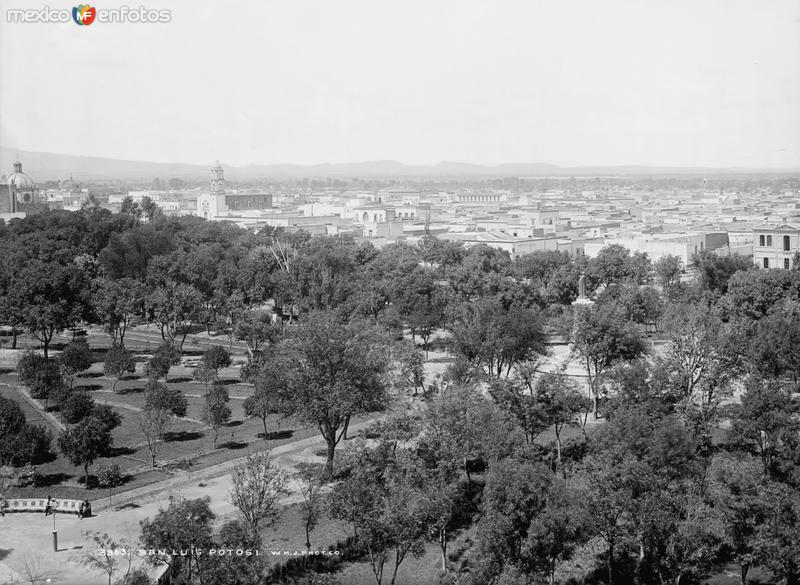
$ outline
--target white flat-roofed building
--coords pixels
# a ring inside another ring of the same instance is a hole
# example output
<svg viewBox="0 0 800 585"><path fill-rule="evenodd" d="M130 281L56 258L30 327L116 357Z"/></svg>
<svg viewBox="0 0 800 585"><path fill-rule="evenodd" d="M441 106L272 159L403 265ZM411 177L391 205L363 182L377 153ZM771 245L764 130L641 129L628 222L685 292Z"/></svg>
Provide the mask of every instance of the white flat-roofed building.
<svg viewBox="0 0 800 585"><path fill-rule="evenodd" d="M693 255L714 248L707 245L707 234L666 234L646 237L628 237L608 238L592 241L587 241L584 246L585 254L590 257L596 257L603 248L614 244L623 246L632 252L646 253L652 261L656 261L665 256L671 255L680 258L684 265L690 265Z"/></svg>
<svg viewBox="0 0 800 585"><path fill-rule="evenodd" d="M794 223L782 223L780 224L765 224L754 228L753 258L755 264L761 268L771 268L790 269L794 267L794 257L800 250L800 224Z"/></svg>
<svg viewBox="0 0 800 585"><path fill-rule="evenodd" d="M467 247L483 244L498 249L507 251L510 255L512 260L516 260L521 256L532 253L538 250L557 250L559 245L557 238L531 238L515 237L504 233L492 232L477 232L455 233L449 232L438 237L442 239L461 242Z"/></svg>

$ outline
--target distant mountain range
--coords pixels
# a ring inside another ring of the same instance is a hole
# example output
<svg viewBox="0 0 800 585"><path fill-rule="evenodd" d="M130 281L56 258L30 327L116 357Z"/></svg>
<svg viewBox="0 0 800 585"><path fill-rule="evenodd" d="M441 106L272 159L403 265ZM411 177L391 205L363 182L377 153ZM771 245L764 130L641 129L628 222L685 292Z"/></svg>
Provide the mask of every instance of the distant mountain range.
<svg viewBox="0 0 800 585"><path fill-rule="evenodd" d="M491 166L453 162L442 162L435 165L408 165L395 161L383 160L352 163L305 165L282 164L237 166L228 165L222 160L222 164L226 171L226 178L241 180L264 178L344 177L483 177L616 176L651 176L704 175L709 176L767 174L775 175L800 173L799 169L684 168L628 165L624 166L595 166L563 167L542 163L511 163ZM112 179L135 180L169 179L175 177L185 179L199 179L208 177L212 164L205 165L122 160L107 158L24 151L0 146L0 174L8 174L12 169L13 162L19 157L25 171L37 182L73 177L77 180L105 180Z"/></svg>

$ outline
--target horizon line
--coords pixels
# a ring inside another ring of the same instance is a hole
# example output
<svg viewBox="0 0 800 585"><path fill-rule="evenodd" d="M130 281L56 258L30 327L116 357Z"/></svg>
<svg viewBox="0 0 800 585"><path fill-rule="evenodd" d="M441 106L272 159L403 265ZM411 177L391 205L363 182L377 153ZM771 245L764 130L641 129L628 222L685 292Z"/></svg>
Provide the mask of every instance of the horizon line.
<svg viewBox="0 0 800 585"><path fill-rule="evenodd" d="M627 168L656 169L671 171L724 171L747 172L781 172L800 173L800 167L770 166L716 165L699 164L685 165L670 163L597 163L562 164L541 161L488 163L476 162L468 162L450 159L443 159L433 163L410 163L390 158L379 158L338 162L327 161L310 163L287 162L249 163L227 163L221 158L208 162L162 161L87 154L78 154L58 152L20 149L0 145L0 149L18 153L11 157L22 159L21 154L97 159L124 163L205 167L212 167L218 163L233 169L243 169L257 167L296 167L305 168L379 164L390 164L405 167L420 167L433 169L447 165L458 165L468 167L475 167L488 170L517 166L534 166L553 167L553 170L572 169L623 169Z"/></svg>

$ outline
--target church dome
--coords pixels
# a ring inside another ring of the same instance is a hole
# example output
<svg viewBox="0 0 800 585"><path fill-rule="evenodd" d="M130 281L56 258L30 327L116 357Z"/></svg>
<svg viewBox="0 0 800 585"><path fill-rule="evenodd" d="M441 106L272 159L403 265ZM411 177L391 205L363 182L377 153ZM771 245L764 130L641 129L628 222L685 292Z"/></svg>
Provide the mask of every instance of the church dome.
<svg viewBox="0 0 800 585"><path fill-rule="evenodd" d="M70 179L60 183L59 187L63 190L67 190L71 191L80 189L80 184L77 184L70 176Z"/></svg>
<svg viewBox="0 0 800 585"><path fill-rule="evenodd" d="M22 172L22 164L18 161L14 163L14 172L8 175L6 179L9 186L14 188L17 191L33 191L35 188L35 184L31 177Z"/></svg>

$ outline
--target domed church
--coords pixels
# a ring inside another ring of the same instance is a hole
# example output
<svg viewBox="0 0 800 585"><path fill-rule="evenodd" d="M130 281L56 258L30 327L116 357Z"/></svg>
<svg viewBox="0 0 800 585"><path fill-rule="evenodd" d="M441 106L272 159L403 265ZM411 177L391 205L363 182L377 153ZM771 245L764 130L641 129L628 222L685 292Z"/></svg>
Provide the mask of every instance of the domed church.
<svg viewBox="0 0 800 585"><path fill-rule="evenodd" d="M40 204L39 190L35 183L30 176L22 171L22 162L16 161L13 166L13 171L7 177L0 177L0 213L16 213L25 212Z"/></svg>

